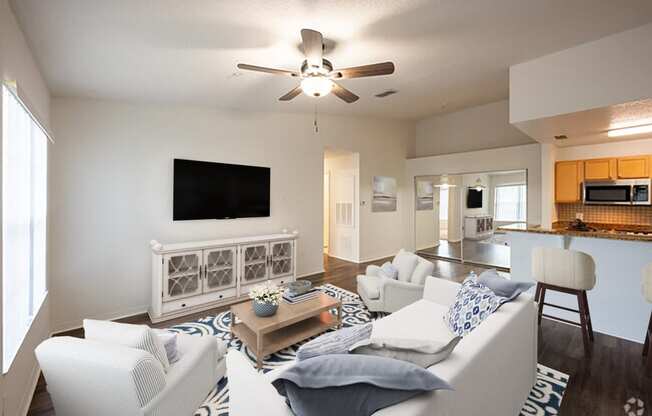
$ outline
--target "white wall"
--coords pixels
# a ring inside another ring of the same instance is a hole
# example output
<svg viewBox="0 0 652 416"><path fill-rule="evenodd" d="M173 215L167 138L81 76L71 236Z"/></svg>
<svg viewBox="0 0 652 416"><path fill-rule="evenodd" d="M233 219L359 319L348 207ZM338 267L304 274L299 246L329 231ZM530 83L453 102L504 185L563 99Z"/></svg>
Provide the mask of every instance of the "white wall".
<svg viewBox="0 0 652 416"><path fill-rule="evenodd" d="M438 175L445 174L455 175L467 173L517 170L527 170L528 200L528 224L540 224L541 218L541 157L539 144L529 144L531 145L516 146L504 148L418 158L408 160L406 170L406 180L413 183L416 176ZM407 221L410 225L406 228L409 234L408 239L411 248L414 248L414 187L409 188L411 195L407 200L412 205L406 211L409 216Z"/></svg>
<svg viewBox="0 0 652 416"><path fill-rule="evenodd" d="M283 228L299 229L298 275L322 272L323 162L324 146L360 153L360 256L363 260L393 255L402 246L406 203L405 162L414 128L410 123L348 117L319 116L319 134L314 134L312 115L231 112L202 108L162 107L76 99L55 99L52 105L52 115L57 144L53 157L53 293L56 300L52 310L55 331L76 326L86 317L109 318L146 311L150 296L150 261L149 240L156 239L162 242L188 241L229 236L276 232ZM271 166L271 218L172 222L172 161L174 157L212 161ZM375 175L396 177L399 185L398 212L370 213L371 179Z"/></svg>
<svg viewBox="0 0 652 416"><path fill-rule="evenodd" d="M516 128L509 124L509 101L504 100L447 114L432 117L418 122L416 128L416 157L420 157L455 153L533 143L533 140Z"/></svg>
<svg viewBox="0 0 652 416"><path fill-rule="evenodd" d="M0 0L0 75L3 80L15 80L18 85L19 94L45 127L49 127L49 109L50 99L49 92L30 51L25 39L10 8L7 0ZM37 364L33 354L34 347L50 334L50 297L48 297L34 321L8 373L0 377L0 398L4 398L4 415L17 415L24 414L29 404L38 372ZM2 308L0 308L0 330L2 326ZM0 266L0 300L2 282ZM0 341L0 361L2 356L1 349L3 345ZM0 136L2 131L1 125L2 121L0 116ZM2 104L0 99L0 115L2 112Z"/></svg>
<svg viewBox="0 0 652 416"><path fill-rule="evenodd" d="M652 66L652 23L510 67L510 122L515 123L619 104L650 98L652 94L652 83L650 79Z"/></svg>
<svg viewBox="0 0 652 416"><path fill-rule="evenodd" d="M644 154L652 154L652 139L644 139L640 140L623 142L616 142L556 148L555 154L557 160L561 161L566 160L578 160L594 158L611 157L630 156Z"/></svg>

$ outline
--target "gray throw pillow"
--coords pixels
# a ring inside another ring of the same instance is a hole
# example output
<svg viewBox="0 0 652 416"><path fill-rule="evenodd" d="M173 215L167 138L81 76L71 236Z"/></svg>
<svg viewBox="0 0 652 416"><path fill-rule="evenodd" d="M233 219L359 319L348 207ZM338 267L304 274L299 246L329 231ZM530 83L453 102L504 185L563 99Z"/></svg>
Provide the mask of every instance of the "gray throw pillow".
<svg viewBox="0 0 652 416"><path fill-rule="evenodd" d="M381 270L384 276L388 277L388 278L396 280L398 277L398 270L393 264L389 262L385 262L381 267Z"/></svg>
<svg viewBox="0 0 652 416"><path fill-rule="evenodd" d="M168 331L161 329L154 329L155 335L160 339L164 346L169 363L171 364L175 363L180 360L180 355L178 350L177 339L177 333Z"/></svg>
<svg viewBox="0 0 652 416"><path fill-rule="evenodd" d="M372 323L362 325L357 325L331 332L326 333L308 342L300 347L297 352L297 360L301 361L310 358L322 355L331 354L346 354L351 346L362 340L367 339L371 336L372 328Z"/></svg>
<svg viewBox="0 0 652 416"><path fill-rule="evenodd" d="M511 301L518 297L521 293L526 291L531 288L534 284L533 282L519 282L507 279L500 276L494 268L481 273L477 279L478 282L486 286L494 292L497 296L506 298L504 302Z"/></svg>
<svg viewBox="0 0 652 416"><path fill-rule="evenodd" d="M376 338L360 341L349 349L349 353L371 355L385 357L409 362L424 368L427 368L437 363L446 359L452 352L461 339L461 337L457 336L447 343L439 341L426 340L384 338Z"/></svg>
<svg viewBox="0 0 652 416"><path fill-rule="evenodd" d="M285 397L294 414L298 416L329 416L336 415L359 416L368 416L381 409L409 399L423 392L437 390L452 390L451 386L431 372L407 362L380 357L354 354L348 355L326 355L299 362L280 374L272 383L279 393Z"/></svg>

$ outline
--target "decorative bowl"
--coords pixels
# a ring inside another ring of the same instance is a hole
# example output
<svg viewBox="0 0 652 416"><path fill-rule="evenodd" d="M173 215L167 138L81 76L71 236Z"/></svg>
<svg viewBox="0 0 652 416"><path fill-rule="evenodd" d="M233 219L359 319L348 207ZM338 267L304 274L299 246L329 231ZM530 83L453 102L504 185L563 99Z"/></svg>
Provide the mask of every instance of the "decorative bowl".
<svg viewBox="0 0 652 416"><path fill-rule="evenodd" d="M267 317L272 316L276 313L278 308L278 304L274 305L269 303L259 302L253 299L253 309L256 316L263 317Z"/></svg>
<svg viewBox="0 0 652 416"><path fill-rule="evenodd" d="M299 295L304 293L311 289L312 285L312 282L307 280L299 280L292 282L288 283L288 289L292 295Z"/></svg>

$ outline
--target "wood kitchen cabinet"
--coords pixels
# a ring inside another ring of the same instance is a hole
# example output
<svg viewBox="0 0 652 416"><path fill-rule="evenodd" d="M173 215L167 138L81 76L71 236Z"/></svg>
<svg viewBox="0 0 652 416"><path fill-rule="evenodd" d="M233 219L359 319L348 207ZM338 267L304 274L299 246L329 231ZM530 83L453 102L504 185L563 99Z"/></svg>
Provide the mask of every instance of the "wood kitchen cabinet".
<svg viewBox="0 0 652 416"><path fill-rule="evenodd" d="M650 177L649 172L649 166L650 156L635 156L633 157L622 157L617 159L617 172L618 178L625 179L646 178Z"/></svg>
<svg viewBox="0 0 652 416"><path fill-rule="evenodd" d="M616 179L617 175L617 162L615 158L607 158L603 159L593 159L584 161L584 180L609 180Z"/></svg>
<svg viewBox="0 0 652 416"><path fill-rule="evenodd" d="M581 199L580 186L583 179L584 163L581 161L562 161L555 164L555 202L567 203L574 202L579 202Z"/></svg>

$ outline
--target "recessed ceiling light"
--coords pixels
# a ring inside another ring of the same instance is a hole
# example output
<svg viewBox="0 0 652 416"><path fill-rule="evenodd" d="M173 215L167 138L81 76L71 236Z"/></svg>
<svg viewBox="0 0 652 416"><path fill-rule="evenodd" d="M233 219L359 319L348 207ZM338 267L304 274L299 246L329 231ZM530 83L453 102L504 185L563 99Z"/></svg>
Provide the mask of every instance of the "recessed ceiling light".
<svg viewBox="0 0 652 416"><path fill-rule="evenodd" d="M641 134L648 133L652 133L652 124L647 125L637 126L610 130L606 133L608 137L620 137L624 136Z"/></svg>

